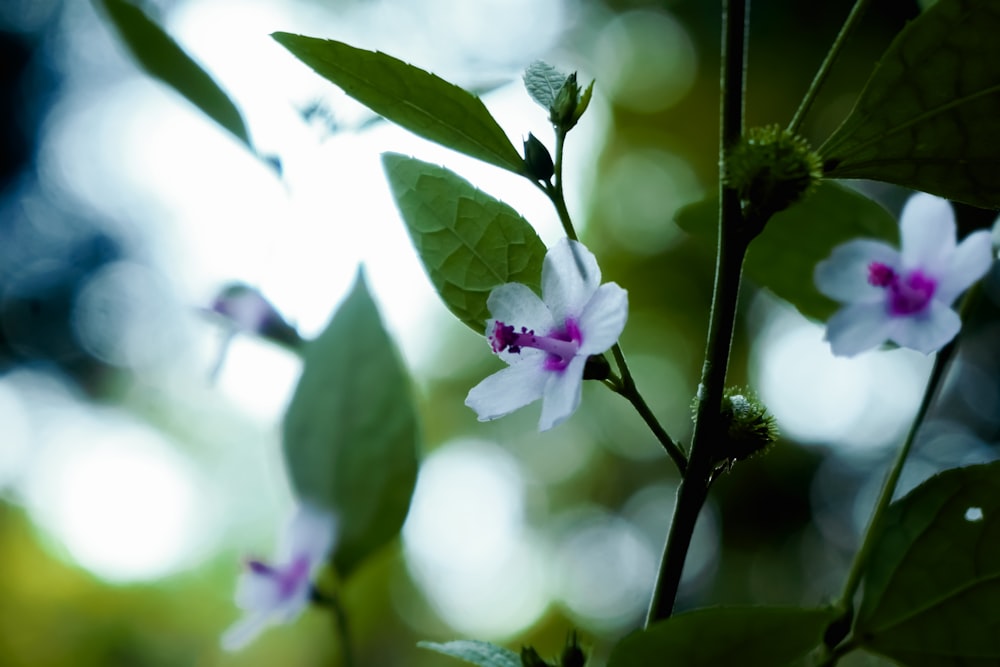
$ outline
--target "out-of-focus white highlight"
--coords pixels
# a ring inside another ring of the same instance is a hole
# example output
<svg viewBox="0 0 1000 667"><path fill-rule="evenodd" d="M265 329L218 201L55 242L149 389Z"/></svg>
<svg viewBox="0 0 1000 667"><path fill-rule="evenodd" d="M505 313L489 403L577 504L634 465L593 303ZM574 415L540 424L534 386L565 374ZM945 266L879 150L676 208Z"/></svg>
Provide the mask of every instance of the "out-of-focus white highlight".
<svg viewBox="0 0 1000 667"><path fill-rule="evenodd" d="M790 309L767 301L756 304L768 310L767 321L756 339L752 360L753 383L770 412L776 417L780 432L802 443L820 443L862 448L887 446L897 443L916 411L930 366L930 359L909 350L873 351L849 359L834 357L827 342L823 341L823 326L808 321Z"/></svg>
<svg viewBox="0 0 1000 667"><path fill-rule="evenodd" d="M220 350L225 356L216 381L219 389L248 415L265 423L277 423L290 400L301 371L301 359L289 351L274 344L243 334L236 334L227 344L219 340L220 349L224 344L226 349Z"/></svg>
<svg viewBox="0 0 1000 667"><path fill-rule="evenodd" d="M410 512L403 530L403 541L407 565L417 583L443 620L460 632L479 637L497 640L515 634L534 623L547 607L548 595L539 545L525 524L525 481L517 462L510 454L493 444L475 441L457 441L445 445L431 453L422 465Z"/></svg>
<svg viewBox="0 0 1000 667"><path fill-rule="evenodd" d="M26 503L32 516L50 537L63 546L76 563L110 582L149 581L175 572L189 564L198 549L206 515L201 505L193 467L161 436L149 428L111 413L87 414L77 407L64 411L46 432L33 474L25 486Z"/></svg>
<svg viewBox="0 0 1000 667"><path fill-rule="evenodd" d="M648 595L656 576L657 558L655 551L636 526L619 517L594 509L571 519L564 537L556 550L552 572L557 597L582 624L596 631L614 631L633 626L648 605Z"/></svg>
<svg viewBox="0 0 1000 667"><path fill-rule="evenodd" d="M650 10L633 10L613 18L603 29L597 38L594 60L595 74L605 94L612 98L616 104L639 112L651 113L671 107L686 95L694 83L697 69L697 55L692 41L683 26L667 12Z"/></svg>
<svg viewBox="0 0 1000 667"><path fill-rule="evenodd" d="M179 346L182 312L165 278L135 262L119 261L108 264L87 280L76 299L73 316L75 328L79 342L90 354L107 363L123 367L142 368L165 358Z"/></svg>

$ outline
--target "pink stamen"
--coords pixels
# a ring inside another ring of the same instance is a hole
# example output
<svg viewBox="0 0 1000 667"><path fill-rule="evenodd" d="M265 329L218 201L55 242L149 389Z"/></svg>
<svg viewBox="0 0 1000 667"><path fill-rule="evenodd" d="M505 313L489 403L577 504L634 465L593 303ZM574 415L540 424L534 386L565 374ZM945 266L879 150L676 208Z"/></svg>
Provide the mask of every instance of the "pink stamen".
<svg viewBox="0 0 1000 667"><path fill-rule="evenodd" d="M896 274L893 269L886 265L879 262L872 262L868 268L868 281L872 286L885 287L891 284L896 278Z"/></svg>
<svg viewBox="0 0 1000 667"><path fill-rule="evenodd" d="M923 311L932 299L936 289L936 281L918 270L912 272L906 276L905 280L897 281L890 286L890 312L894 315L911 315Z"/></svg>
<svg viewBox="0 0 1000 667"><path fill-rule="evenodd" d="M514 326L496 320L489 338L493 352L498 353L506 350L512 353L519 353L523 347L538 349L548 354L544 367L548 370L563 370L577 353L582 341L582 334L577 323L572 319L567 319L562 329L557 329L546 335L539 335L523 326L519 332L515 332Z"/></svg>
<svg viewBox="0 0 1000 667"><path fill-rule="evenodd" d="M935 280L918 269L902 276L886 265L878 262L872 262L868 268L868 281L871 285L888 289L889 293L888 309L892 316L909 316L924 311L936 292L937 284Z"/></svg>
<svg viewBox="0 0 1000 667"><path fill-rule="evenodd" d="M247 560L247 566L253 574L273 580L277 585L279 599L287 599L302 589L303 581L309 577L310 563L307 557L300 555L293 560L287 567L275 567L258 560Z"/></svg>
<svg viewBox="0 0 1000 667"><path fill-rule="evenodd" d="M272 577L276 575L276 570L271 566L261 561L252 559L247 561L246 565L251 572L258 575Z"/></svg>

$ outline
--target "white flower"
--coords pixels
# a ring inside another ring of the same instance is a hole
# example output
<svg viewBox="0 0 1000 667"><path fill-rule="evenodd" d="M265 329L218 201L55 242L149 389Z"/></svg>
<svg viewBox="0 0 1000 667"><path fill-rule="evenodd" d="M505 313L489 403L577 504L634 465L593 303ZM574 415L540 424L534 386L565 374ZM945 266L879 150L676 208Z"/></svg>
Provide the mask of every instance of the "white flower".
<svg viewBox="0 0 1000 667"><path fill-rule="evenodd" d="M286 527L276 565L270 565L258 560L249 560L237 584L236 599L237 605L246 612L245 616L226 631L221 639L225 650L235 651L244 647L271 623L289 623L300 614L310 601L313 571L324 562L333 545L336 529L336 521L332 515L309 506L300 506Z"/></svg>
<svg viewBox="0 0 1000 667"><path fill-rule="evenodd" d="M493 318L487 321L487 334L492 350L511 366L486 378L469 392L465 404L477 412L480 422L498 418L542 398L543 402L539 428L544 431L566 420L580 404L584 368L588 356L603 353L615 343L623 330L627 317L627 292L615 283L600 284L601 274L594 255L580 243L563 239L548 251L542 265L542 300L526 285L509 282L494 289L486 302Z"/></svg>
<svg viewBox="0 0 1000 667"><path fill-rule="evenodd" d="M901 251L882 242L864 239L851 241L835 248L830 257L817 265L813 276L820 293L847 305L829 319L826 335L835 355L852 356L887 341L928 354L939 349L952 340L961 328L960 318L951 306L958 296L988 271L992 261L991 237L988 231L976 231L956 245L956 226L952 209L946 200L920 192L909 199L901 214Z"/></svg>

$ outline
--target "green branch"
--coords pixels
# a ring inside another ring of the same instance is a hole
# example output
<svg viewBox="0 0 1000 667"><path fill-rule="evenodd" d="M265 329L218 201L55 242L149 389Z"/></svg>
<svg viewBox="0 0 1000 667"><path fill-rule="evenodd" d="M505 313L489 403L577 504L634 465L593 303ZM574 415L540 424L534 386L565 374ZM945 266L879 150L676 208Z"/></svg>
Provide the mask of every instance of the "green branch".
<svg viewBox="0 0 1000 667"><path fill-rule="evenodd" d="M743 260L748 241L742 232L742 212L738 193L725 185L720 177L720 207L717 262L706 352L697 397L697 407L689 461L678 495L646 621L647 625L669 617L672 613L691 539L698 516L707 497L715 465L714 450L722 437L720 413L735 321ZM723 29L721 67L721 123L720 164L724 164L728 152L740 140L743 130L747 22L749 14L749 0L723 0Z"/></svg>
<svg viewBox="0 0 1000 667"><path fill-rule="evenodd" d="M855 4L842 27L810 85L788 127L789 132L796 133L803 122L804 118L818 94L843 46L854 27L860 19L871 0L856 0Z"/></svg>

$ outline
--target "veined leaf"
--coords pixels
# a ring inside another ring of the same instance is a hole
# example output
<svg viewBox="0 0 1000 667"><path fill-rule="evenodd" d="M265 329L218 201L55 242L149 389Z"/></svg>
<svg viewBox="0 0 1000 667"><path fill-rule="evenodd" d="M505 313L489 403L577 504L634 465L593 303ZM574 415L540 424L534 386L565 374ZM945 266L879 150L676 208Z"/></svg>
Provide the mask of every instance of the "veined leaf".
<svg viewBox="0 0 1000 667"><path fill-rule="evenodd" d="M526 69L523 76L523 80L527 91L533 100L545 109L550 110L566 80L568 75L561 72L551 65L539 60L531 63Z"/></svg>
<svg viewBox="0 0 1000 667"><path fill-rule="evenodd" d="M821 643L825 629L837 614L830 609L815 609L784 607L716 607L682 613L626 636L613 650L607 667L649 667L653 665L675 665L687 667L718 667L722 665L738 665L746 667L784 667L802 658Z"/></svg>
<svg viewBox="0 0 1000 667"><path fill-rule="evenodd" d="M481 667L521 667L522 663L519 656L512 651L486 642L475 640L457 640L445 643L438 643L423 641L418 643L419 647L434 651L441 654L457 658L467 663L477 665Z"/></svg>
<svg viewBox="0 0 1000 667"><path fill-rule="evenodd" d="M291 483L298 497L330 510L337 516L339 530L333 561L341 576L347 576L368 556L398 534L407 513L417 473L418 426L407 375L368 292L362 273L324 331L304 348L303 371L283 421L283 449Z"/></svg>
<svg viewBox="0 0 1000 667"><path fill-rule="evenodd" d="M818 292L813 281L813 272L817 263L827 257L835 246L855 238L874 238L897 244L898 225L884 208L866 197L830 181L823 181L809 198L774 215L760 236L752 241L744 265L745 274L754 282L795 306L803 315L816 320L825 320L840 306ZM700 239L709 247L715 248L717 230L718 196L682 208L676 215L676 221L681 228Z"/></svg>
<svg viewBox="0 0 1000 667"><path fill-rule="evenodd" d="M395 200L422 262L432 282L445 304L460 320L479 333L483 333L489 313L486 303L492 289L507 282L521 282L538 291L545 247L531 226L508 205L474 188L471 184L447 169L398 154L386 153L383 157L383 165Z"/></svg>
<svg viewBox="0 0 1000 667"><path fill-rule="evenodd" d="M849 117L820 150L826 165L826 175L833 178L866 178L890 182L986 208L1000 208L1000 39L1000 4L993 0L940 0L907 25L892 43L867 84Z"/></svg>
<svg viewBox="0 0 1000 667"><path fill-rule="evenodd" d="M356 48L340 42L280 32L271 35L300 60L351 96L380 115L424 138L521 175L526 175L521 156L479 98L465 90L426 71L383 53Z"/></svg>
<svg viewBox="0 0 1000 667"><path fill-rule="evenodd" d="M212 78L154 21L130 0L94 0L102 7L121 38L133 56L148 73L174 89L216 122L231 133L254 152L245 123L238 108Z"/></svg>
<svg viewBox="0 0 1000 667"><path fill-rule="evenodd" d="M863 596L854 630L854 637L868 650L880 653L910 667L984 667L1000 664L1000 462L945 471L925 482L890 507L864 574Z"/></svg>

